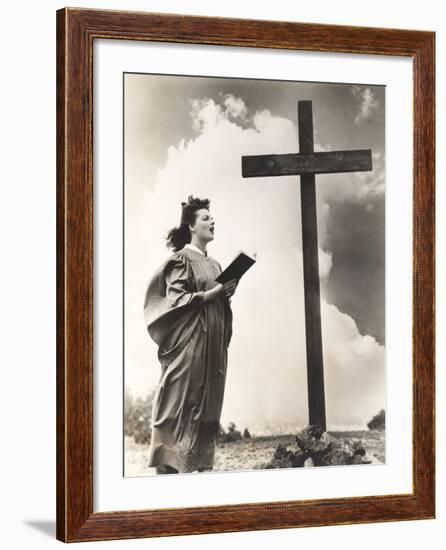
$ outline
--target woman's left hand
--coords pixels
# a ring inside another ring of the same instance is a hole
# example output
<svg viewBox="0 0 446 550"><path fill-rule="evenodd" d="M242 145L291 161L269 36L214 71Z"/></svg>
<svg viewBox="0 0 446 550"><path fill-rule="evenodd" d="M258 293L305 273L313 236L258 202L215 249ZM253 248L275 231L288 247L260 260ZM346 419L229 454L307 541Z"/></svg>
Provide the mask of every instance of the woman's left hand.
<svg viewBox="0 0 446 550"><path fill-rule="evenodd" d="M226 298L229 299L231 298L235 291L239 281L235 279L229 281L223 285L223 291Z"/></svg>

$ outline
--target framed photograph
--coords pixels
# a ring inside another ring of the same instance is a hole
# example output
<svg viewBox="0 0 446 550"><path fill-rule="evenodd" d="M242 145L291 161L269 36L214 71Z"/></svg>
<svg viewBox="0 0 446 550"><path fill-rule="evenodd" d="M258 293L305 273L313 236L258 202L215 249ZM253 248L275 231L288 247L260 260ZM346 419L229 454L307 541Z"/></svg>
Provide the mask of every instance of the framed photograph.
<svg viewBox="0 0 446 550"><path fill-rule="evenodd" d="M434 386L434 32L64 8L57 12L57 538L69 542L431 518L435 517Z"/></svg>

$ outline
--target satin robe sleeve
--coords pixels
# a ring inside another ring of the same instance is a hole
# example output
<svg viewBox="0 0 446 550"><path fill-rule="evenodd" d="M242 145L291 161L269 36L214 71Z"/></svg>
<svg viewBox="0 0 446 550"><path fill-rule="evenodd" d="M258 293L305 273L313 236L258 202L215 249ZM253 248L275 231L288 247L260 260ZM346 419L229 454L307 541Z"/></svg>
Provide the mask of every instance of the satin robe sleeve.
<svg viewBox="0 0 446 550"><path fill-rule="evenodd" d="M168 355L170 359L174 356L174 352L182 348L186 343L199 318L204 295L204 291L196 291L195 283L189 261L180 253L176 253L157 271L149 283L146 293L144 304L144 313L147 329L151 337L160 347L159 354L166 359Z"/></svg>
<svg viewBox="0 0 446 550"><path fill-rule="evenodd" d="M166 284L166 294L169 309L188 305L192 307L201 304L205 292L201 291L193 292L192 289L190 268L188 263L184 256L171 261L165 272Z"/></svg>

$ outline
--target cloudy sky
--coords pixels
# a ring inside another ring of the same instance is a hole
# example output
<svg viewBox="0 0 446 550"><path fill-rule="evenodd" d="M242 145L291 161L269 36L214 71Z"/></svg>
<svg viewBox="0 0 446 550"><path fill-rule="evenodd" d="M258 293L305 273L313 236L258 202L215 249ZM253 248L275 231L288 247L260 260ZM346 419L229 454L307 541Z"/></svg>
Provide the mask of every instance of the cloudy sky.
<svg viewBox="0 0 446 550"><path fill-rule="evenodd" d="M313 100L315 150L373 149L373 172L316 176L322 307L322 329L328 429L362 427L385 403L384 296L384 87L372 86L156 75L126 74L125 79L124 119L125 157L125 383L135 395L143 395L157 383L160 372L155 348L145 329L141 308L148 279L170 253L163 242L167 230L180 222L180 203L190 195L209 198L216 225L216 237L207 251L225 267L240 249L257 253L257 263L242 280L232 300L235 330L229 350L228 376L222 416L223 426L233 420L239 428L249 427L252 431L279 430L308 423L299 176L242 179L240 158L244 155L298 152L297 100Z"/></svg>

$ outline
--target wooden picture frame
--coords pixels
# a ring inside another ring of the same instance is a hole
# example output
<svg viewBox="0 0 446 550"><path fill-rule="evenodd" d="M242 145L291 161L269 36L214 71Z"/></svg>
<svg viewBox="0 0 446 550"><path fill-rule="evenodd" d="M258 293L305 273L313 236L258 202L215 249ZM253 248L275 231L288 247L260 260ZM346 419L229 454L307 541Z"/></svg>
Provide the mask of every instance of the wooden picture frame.
<svg viewBox="0 0 446 550"><path fill-rule="evenodd" d="M223 532L433 518L435 509L434 398L434 60L435 36L433 32L308 24L299 23L65 8L57 12L57 539L68 542ZM93 139L93 42L97 39L147 41L348 53L409 57L413 63L413 340L413 492L404 494L182 508L93 512Z"/></svg>

